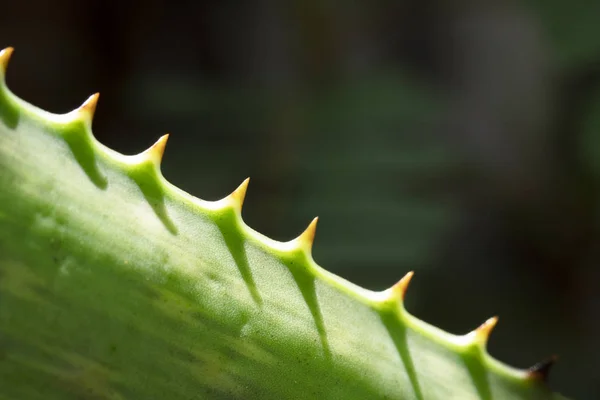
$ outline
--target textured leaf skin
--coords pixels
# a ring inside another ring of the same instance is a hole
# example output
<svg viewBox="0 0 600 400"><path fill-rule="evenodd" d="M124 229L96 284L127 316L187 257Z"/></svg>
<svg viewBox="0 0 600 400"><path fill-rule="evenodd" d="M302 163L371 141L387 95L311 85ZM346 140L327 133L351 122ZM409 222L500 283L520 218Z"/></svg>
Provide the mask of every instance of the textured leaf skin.
<svg viewBox="0 0 600 400"><path fill-rule="evenodd" d="M409 315L402 303L412 273L385 292L370 292L327 272L315 263L311 256L316 220L297 238L285 243L273 241L249 228L242 220L241 209L248 181L222 200L211 202L197 199L169 184L161 175L160 166L167 136L141 154L126 157L103 146L92 136L91 123L98 96L92 96L81 108L64 115L49 114L19 99L9 91L3 80L11 49L6 49L0 57L0 399L419 399L539 400L563 398L549 391L540 373L512 368L490 357L485 348L495 317L467 335L450 335Z"/></svg>

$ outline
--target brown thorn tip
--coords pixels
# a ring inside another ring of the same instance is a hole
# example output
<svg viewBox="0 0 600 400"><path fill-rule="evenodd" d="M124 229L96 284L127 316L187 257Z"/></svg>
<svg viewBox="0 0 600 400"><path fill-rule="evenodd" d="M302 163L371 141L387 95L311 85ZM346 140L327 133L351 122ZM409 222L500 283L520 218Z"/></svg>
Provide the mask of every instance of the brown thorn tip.
<svg viewBox="0 0 600 400"><path fill-rule="evenodd" d="M148 151L160 164L161 159L162 160L167 142L170 134L166 134L161 137L158 140Z"/></svg>
<svg viewBox="0 0 600 400"><path fill-rule="evenodd" d="M553 355L547 359L536 364L528 370L528 374L531 378L538 379L543 381L547 381L552 366L556 363L558 359L558 355Z"/></svg>
<svg viewBox="0 0 600 400"><path fill-rule="evenodd" d="M412 279L414 275L414 271L410 271L398 282L392 287L393 293L397 296L402 300L404 300L405 295L411 280Z"/></svg>
<svg viewBox="0 0 600 400"><path fill-rule="evenodd" d="M490 318L477 328L475 331L476 336L485 343L486 342L487 342L493 329L494 329L498 321L498 316L493 316L495 317Z"/></svg>
<svg viewBox="0 0 600 400"><path fill-rule="evenodd" d="M6 68L14 51L14 48L10 47L8 47L0 51L0 67L4 70L6 70Z"/></svg>
<svg viewBox="0 0 600 400"><path fill-rule="evenodd" d="M80 111L84 111L88 113L92 118L94 114L97 106L97 105L100 94L96 93L92 95L82 104L81 108L80 106Z"/></svg>
<svg viewBox="0 0 600 400"><path fill-rule="evenodd" d="M238 202L240 207L242 206L245 198L250 179L251 178L246 178L238 187L238 188L234 190L230 196L230 197Z"/></svg>

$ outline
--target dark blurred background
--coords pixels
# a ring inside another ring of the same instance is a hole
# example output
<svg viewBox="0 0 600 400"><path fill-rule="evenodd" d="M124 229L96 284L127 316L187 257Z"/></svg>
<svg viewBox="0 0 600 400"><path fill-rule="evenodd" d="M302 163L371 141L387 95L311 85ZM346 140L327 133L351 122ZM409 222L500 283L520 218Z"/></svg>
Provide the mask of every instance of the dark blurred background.
<svg viewBox="0 0 600 400"><path fill-rule="evenodd" d="M466 333L494 314L501 318L489 344L491 354L516 367L527 367L555 353L561 357L550 376L551 387L577 399L600 399L600 267L600 22L600 1L533 0L529 1L318 0L188 1L3 1L0 13L0 45L17 48L6 80L13 91L26 100L55 113L69 112L98 90L101 96L94 124L94 135L105 144L125 154L139 153L168 131L171 135L162 170L170 181L198 197L213 201L226 195L248 176L252 178L243 214L247 224L277 240L289 240L301 232L315 215L321 216L313 255L321 266L374 291L387 288L412 269L417 273L407 296L407 309L419 317L453 333Z"/></svg>

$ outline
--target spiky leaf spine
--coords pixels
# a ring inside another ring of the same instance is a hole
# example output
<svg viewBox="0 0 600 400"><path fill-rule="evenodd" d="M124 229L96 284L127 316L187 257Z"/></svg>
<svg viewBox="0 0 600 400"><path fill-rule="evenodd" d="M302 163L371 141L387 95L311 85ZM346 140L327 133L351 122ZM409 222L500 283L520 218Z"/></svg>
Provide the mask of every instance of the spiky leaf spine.
<svg viewBox="0 0 600 400"><path fill-rule="evenodd" d="M543 382L547 367L524 371L506 366L486 353L486 342L497 321L494 317L467 335L455 336L442 331L410 315L402 304L412 273L384 292L370 292L327 272L315 263L311 254L317 223L317 218L296 239L277 243L246 226L241 215L249 180L224 199L212 202L197 199L168 183L159 170L168 135L139 155L127 156L112 151L95 140L90 127L99 95L94 95L73 112L59 116L41 110L12 95L3 80L12 48L0 53L0 399L190 399L481 399L558 399Z"/></svg>

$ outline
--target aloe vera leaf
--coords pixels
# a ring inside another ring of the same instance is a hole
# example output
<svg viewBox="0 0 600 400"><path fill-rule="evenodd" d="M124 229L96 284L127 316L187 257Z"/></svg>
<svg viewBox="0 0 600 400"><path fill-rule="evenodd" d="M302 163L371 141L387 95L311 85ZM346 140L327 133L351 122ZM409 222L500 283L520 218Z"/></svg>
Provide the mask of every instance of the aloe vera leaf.
<svg viewBox="0 0 600 400"><path fill-rule="evenodd" d="M12 48L0 52L0 399L310 399L479 399L560 399L544 383L549 363L526 370L509 367L489 355L485 345L498 318L492 318L466 335L451 335L410 315L402 305L412 272L383 292L368 291L326 271L313 260L311 253L317 222L316 218L301 235L288 242L276 242L247 227L241 216L248 180L220 201L200 200L171 185L162 176L160 167L168 135L140 154L126 157L104 146L93 137L91 126L98 94L70 113L59 115L43 111L13 95L3 82Z"/></svg>

